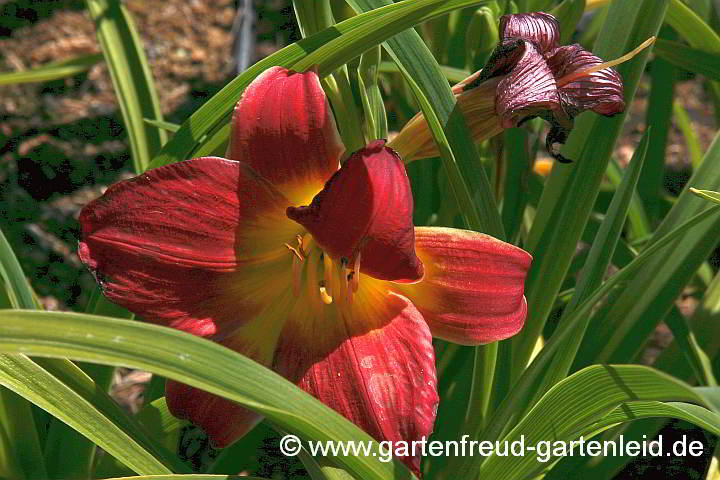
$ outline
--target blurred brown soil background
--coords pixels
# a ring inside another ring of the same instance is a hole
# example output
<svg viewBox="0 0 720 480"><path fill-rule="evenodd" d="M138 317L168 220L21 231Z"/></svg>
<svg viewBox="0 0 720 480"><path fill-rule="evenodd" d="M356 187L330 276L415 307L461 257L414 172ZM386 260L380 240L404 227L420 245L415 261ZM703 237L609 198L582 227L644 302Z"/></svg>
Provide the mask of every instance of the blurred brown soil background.
<svg viewBox="0 0 720 480"><path fill-rule="evenodd" d="M0 227L7 236L45 307L51 310L82 309L96 284L75 256L78 231L76 216L84 204L101 194L109 184L132 175L127 138L106 66L101 61L84 73L66 79L34 84L0 86ZM165 119L179 124L234 77L233 51L235 34L233 28L239 20L236 0L125 0L125 4L132 15L145 46ZM0 72L22 71L54 61L99 52L93 24L80 0L0 0ZM253 62L296 40L299 35L289 0L257 0L255 6ZM706 150L716 130L711 103L703 91L702 79L682 73L676 85L676 97L688 112L701 147ZM615 153L621 164L627 164L644 131L649 85L647 77L640 86ZM665 184L669 191L678 192L691 173L687 147L681 131L673 124L667 149ZM134 412L140 404L149 373L119 369L115 379L114 397ZM660 327L647 355L655 354L673 339L666 327ZM694 301L691 291L679 304L684 314L693 311Z"/></svg>

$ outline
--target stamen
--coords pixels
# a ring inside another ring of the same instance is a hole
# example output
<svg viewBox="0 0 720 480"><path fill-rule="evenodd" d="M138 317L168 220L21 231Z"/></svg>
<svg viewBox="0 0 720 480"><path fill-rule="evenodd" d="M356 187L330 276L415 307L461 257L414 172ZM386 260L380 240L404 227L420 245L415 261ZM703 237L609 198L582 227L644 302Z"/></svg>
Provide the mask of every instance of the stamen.
<svg viewBox="0 0 720 480"><path fill-rule="evenodd" d="M285 242L284 246L290 251L294 254L295 258L301 261L301 263L304 259L301 246L300 245L299 249L291 246Z"/></svg>
<svg viewBox="0 0 720 480"><path fill-rule="evenodd" d="M293 253L292 268L292 292L294 297L297 298L300 294L302 268L305 257L305 253L303 250L303 240L300 235L296 235L296 239L298 243L297 247L293 247L286 243L284 245L289 251Z"/></svg>
<svg viewBox="0 0 720 480"><path fill-rule="evenodd" d="M596 65L587 69L573 72L557 80L556 81L557 87L560 88L574 81L587 76L598 71L626 62L635 56L654 42L656 37L652 36L632 51L616 59Z"/></svg>

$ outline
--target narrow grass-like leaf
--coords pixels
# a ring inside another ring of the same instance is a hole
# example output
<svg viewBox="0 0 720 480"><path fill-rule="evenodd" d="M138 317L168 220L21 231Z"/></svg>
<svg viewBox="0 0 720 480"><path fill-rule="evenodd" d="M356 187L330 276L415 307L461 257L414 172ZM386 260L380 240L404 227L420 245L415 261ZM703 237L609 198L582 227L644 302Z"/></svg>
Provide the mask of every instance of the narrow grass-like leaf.
<svg viewBox="0 0 720 480"><path fill-rule="evenodd" d="M519 414L524 411L538 384L537 380L543 377L541 373L546 370L557 350L573 333L575 327L589 315L596 304L614 290L626 284L645 268L645 264L656 259L659 252L693 228L710 225L720 219L720 207L707 209L689 219L663 236L661 240L649 246L629 264L606 281L573 311L567 321L567 328L557 331L550 339L513 386L512 390L493 415L489 424L483 432L482 438L492 441L497 440L514 422Z"/></svg>
<svg viewBox="0 0 720 480"><path fill-rule="evenodd" d="M0 86L25 83L43 82L60 79L72 76L86 71L103 59L102 54L89 54L49 63L41 66L24 71L5 73L0 73Z"/></svg>
<svg viewBox="0 0 720 480"><path fill-rule="evenodd" d="M0 421L4 434L8 437L1 443L7 450L1 455L8 460L11 475L17 475L19 479L31 480L37 478L47 478L47 473L34 418L30 403L12 391L7 389L0 381ZM12 355L0 355L0 363L19 357Z"/></svg>
<svg viewBox="0 0 720 480"><path fill-rule="evenodd" d="M381 57L381 47L377 46L369 50L362 55L358 68L358 74L359 86L366 120L365 124L368 131L367 137L371 139L383 139L388 137L388 132L387 119L383 100L378 82L378 68Z"/></svg>
<svg viewBox="0 0 720 480"><path fill-rule="evenodd" d="M646 212L644 203L641 198L638 192L633 193L630 203L628 213L628 221L627 236L628 240L632 240L649 236L653 232ZM620 186L623 176L623 170L619 165L615 158L611 158L606 174L610 182L616 189ZM644 161L643 173L647 165L647 154L645 163ZM639 180L637 188L639 189L641 180Z"/></svg>
<svg viewBox="0 0 720 480"><path fill-rule="evenodd" d="M719 218L720 208L710 208L691 218L663 237L661 241L650 246L627 266L611 277L587 299L579 305L567 320L568 328L556 332L545 345L529 366L522 373L510 392L504 399L492 416L489 423L479 438L490 441L499 440L515 423L520 414L524 411L535 390L540 386L539 380L543 378L542 374L548 367L552 358L573 333L575 326L580 324L591 312L594 306L614 289L622 286L636 275L648 261L654 259L658 252L684 234L688 229L697 225L706 225ZM476 471L479 467L478 462L470 457L463 457L457 462L461 465L455 467L454 471Z"/></svg>
<svg viewBox="0 0 720 480"><path fill-rule="evenodd" d="M587 112L576 119L576 125L563 151L564 156L575 161L569 165L555 165L545 187L526 247L535 258L526 286L529 313L524 330L513 338L513 365L515 379L524 367L544 326L557 294L560 290L574 252L594 205L605 170L623 122L624 115L607 118ZM610 6L607 19L593 51L601 58L616 58L631 50L658 32L669 0L616 0ZM645 50L629 61L616 67L624 79L626 103L631 103L649 54Z"/></svg>
<svg viewBox="0 0 720 480"><path fill-rule="evenodd" d="M637 147L630 164L617 191L614 196L604 220L593 243L575 288L574 294L557 326L559 330L572 328L573 333L567 336L567 341L560 346L550 365L544 372L540 385L534 393L534 398L538 398L568 374L591 317L586 317L579 323L569 325L569 320L573 311L597 289L602 283L623 230L634 191L641 173L651 136L648 129Z"/></svg>
<svg viewBox="0 0 720 480"><path fill-rule="evenodd" d="M609 426L645 418L654 418L661 417L682 419L700 427L711 433L720 434L720 415L706 408L690 403L678 402L632 401L620 405L596 423L587 428L585 432L590 433Z"/></svg>
<svg viewBox="0 0 720 480"><path fill-rule="evenodd" d="M655 57L650 66L650 91L645 121L648 127L654 130L654 140L649 147L647 160L638 187L638 192L643 201L650 219L654 220L660 218L662 205L660 198L664 191L663 186L663 181L665 173L666 153L669 135L672 127L672 106L677 72L677 68L669 62L661 58ZM675 34L668 26L663 26L659 33L661 38L675 38Z"/></svg>
<svg viewBox="0 0 720 480"><path fill-rule="evenodd" d="M701 16L696 13L689 7L679 0L671 0L665 20L672 27L694 48L714 52L720 52L720 35L716 32L705 22Z"/></svg>
<svg viewBox="0 0 720 480"><path fill-rule="evenodd" d="M151 73L145 55L141 41L127 10L120 0L86 0L90 15L96 26L97 38L101 45L104 57L109 69L128 135L135 173L139 173L145 170L154 154L158 151L166 139L166 132L144 123L143 117L162 121L162 116Z"/></svg>
<svg viewBox="0 0 720 480"><path fill-rule="evenodd" d="M141 369L155 373L227 398L262 414L283 429L297 434L306 439L326 441L370 441L371 437L341 416L274 372L233 351L211 341L176 330L146 323L71 313L6 310L0 312L0 351L25 353L34 356L67 357L79 360ZM410 473L401 462L383 463L377 458L382 454L377 443L373 442L374 457L339 456L332 459L360 479L412 478Z"/></svg>
<svg viewBox="0 0 720 480"><path fill-rule="evenodd" d="M452 192L456 201L459 212L464 221L467 228L478 231L483 231L487 224L484 220L483 212L480 212L473 200L473 194L470 186L466 181L458 165L454 152L451 148L442 123L430 99L415 81L410 72L406 71L402 65L398 64L404 76L406 82L410 87L417 101L421 106L429 129L435 140L438 147ZM478 168L478 171L485 173L482 168ZM498 217L497 210L495 210L495 217ZM491 191L488 184L487 192ZM488 178L484 177L486 182Z"/></svg>
<svg viewBox="0 0 720 480"><path fill-rule="evenodd" d="M522 221L529 195L529 190L528 186L532 162L529 150L529 136L526 130L518 128L513 128L505 131L504 136L506 166L501 215L507 239L515 244L521 231Z"/></svg>
<svg viewBox="0 0 720 480"><path fill-rule="evenodd" d="M703 152L698 139L696 135L689 115L680 101L675 101L673 104L673 108L675 123L682 133L685 140L686 147L690 158L693 169L698 169L703 158Z"/></svg>
<svg viewBox="0 0 720 480"><path fill-rule="evenodd" d="M64 359L38 359L34 360L39 366L57 379L95 409L118 429L120 429L133 439L136 443L174 471L180 473L188 471L185 465L179 461L175 454L159 445L142 425L138 423L140 417L136 418L129 415L103 390L99 390L96 384L73 363ZM67 444L65 450L60 446L67 456ZM42 372L38 371L38 377L42 377ZM43 380L47 383L53 380Z"/></svg>
<svg viewBox="0 0 720 480"><path fill-rule="evenodd" d="M693 48L679 42L666 40L658 38L655 43L653 53L676 66L695 73L701 74L707 77L711 80L720 81L720 53L707 51Z"/></svg>
<svg viewBox="0 0 720 480"><path fill-rule="evenodd" d="M148 124L167 131L174 133L178 131L180 127L180 125L173 123L161 120L144 118L143 121Z"/></svg>
<svg viewBox="0 0 720 480"><path fill-rule="evenodd" d="M536 445L542 441L569 441L577 439L587 430L594 431L598 422L616 408L629 402L642 401L678 401L706 405L706 400L686 384L665 374L647 367L634 365L601 366L597 365L582 370L555 385L503 439L509 443L522 439L529 445ZM493 455L483 463L480 473L481 478L532 478L548 467L531 456L518 457ZM719 417L715 415L711 424L715 426L714 430L720 429Z"/></svg>
<svg viewBox="0 0 720 480"><path fill-rule="evenodd" d="M482 3L483 0L406 0L392 5L350 18L307 38L286 47L258 62L232 81L199 109L185 122L152 162L151 168L191 158L199 153L200 142L218 139L217 144L227 140L229 132L228 125L233 108L242 92L253 79L269 67L276 65L297 69L304 66L297 63L315 52L320 52L305 62L307 67L317 64L320 74L326 75L336 68L400 31L456 9L471 5Z"/></svg>
<svg viewBox="0 0 720 480"><path fill-rule="evenodd" d="M683 353L687 361L693 369L695 376L702 385L717 385L717 381L713 372L712 363L709 357L700 345L695 334L691 329L689 319L683 316L677 308L673 307L665 318L665 323L669 327L672 334L674 342Z"/></svg>
<svg viewBox="0 0 720 480"><path fill-rule="evenodd" d="M705 292L703 297L690 318L689 323L690 330L695 333L699 348L703 350L712 361L720 358L720 274L716 274ZM670 346L663 351L655 362L654 366L672 375L687 381L693 380L693 371L690 367L688 362L684 361L682 348L674 341ZM696 378L699 383L711 385L711 379Z"/></svg>
<svg viewBox="0 0 720 480"><path fill-rule="evenodd" d="M32 290L13 251L11 246L2 232L0 230L0 274L7 295L13 308L21 308L30 309L35 308Z"/></svg>
<svg viewBox="0 0 720 480"><path fill-rule="evenodd" d="M642 442L655 437L656 428L651 428L665 422L663 420L651 422L641 420L673 418L685 420L710 432L716 432L720 426L720 416L694 404L679 402L631 401L620 405L600 420L580 433L586 438L610 427L629 422L633 422L622 430L622 440L616 435L596 439L602 442L612 442L608 450L610 454L601 458L575 456L566 458L555 464L545 476L545 480L564 480L570 478L581 478L589 480L604 480L615 477L623 464L637 457L630 457L618 448L621 441L627 446L631 441ZM661 454L666 456L672 453L669 445L663 444Z"/></svg>
<svg viewBox="0 0 720 480"><path fill-rule="evenodd" d="M352 152L361 149L366 145L367 135L363 135L363 123L360 109L356 102L353 88L347 65L338 65L337 70L320 80L332 106L340 135L348 152ZM335 21L329 0L317 0L309 3L303 0L294 0L293 5L297 21L304 39L333 26ZM295 66L299 70L305 70L305 68Z"/></svg>
<svg viewBox="0 0 720 480"><path fill-rule="evenodd" d="M40 442L36 429L31 405L13 393L3 389L0 393L0 415L8 440L0 443L6 450L0 455L8 460L8 464L18 471L13 473L29 478L44 478L47 474L44 458L42 454ZM7 296L13 308L35 309L34 295L14 252L4 234L0 230L0 275ZM0 355L0 361L4 360L6 356Z"/></svg>
<svg viewBox="0 0 720 480"><path fill-rule="evenodd" d="M270 426L269 421L263 421L250 432L232 445L222 450L211 466L210 465L206 473L211 473L215 474L248 471L255 471L259 468L262 461L262 457L261 452L269 442L271 438L279 436Z"/></svg>
<svg viewBox="0 0 720 480"><path fill-rule="evenodd" d="M90 403L61 382L56 379L31 360L21 355L2 355L0 359L0 383L30 401L66 422L125 463L135 471L141 474L153 474L170 473L171 471L152 455L140 446L133 437L127 434L106 418Z"/></svg>
<svg viewBox="0 0 720 480"><path fill-rule="evenodd" d="M312 480L354 480L353 476L343 470L332 465L327 458L321 457L313 457L306 448L302 448L299 453L298 457L302 463L311 479Z"/></svg>
<svg viewBox="0 0 720 480"><path fill-rule="evenodd" d="M720 53L720 35L707 24L701 16L679 0L671 0L665 21L671 26L688 42L691 47L702 50L715 53ZM720 97L720 82L716 81L709 81L709 87L712 95L716 102ZM715 114L716 120L719 119L720 112L716 111Z"/></svg>
<svg viewBox="0 0 720 480"><path fill-rule="evenodd" d="M470 71L452 67L445 65L440 65L441 71L449 83L457 83L468 77L471 73ZM399 69L394 62L384 61L379 64L379 72L384 73L400 73Z"/></svg>
<svg viewBox="0 0 720 480"><path fill-rule="evenodd" d="M698 345L716 364L720 357L720 275L716 275L689 321L691 331L695 333ZM669 347L663 350L653 366L677 378L687 381L698 381L702 383L708 383L700 379L694 379L694 372L677 342L673 342ZM596 462L591 466L583 466L572 472L572 478L585 478L589 480L605 480L608 474L619 471L632 457L605 457L601 462ZM632 440L641 441L644 435L648 438L653 437L663 425L662 421L650 422L646 421L634 423L622 432L627 441ZM707 399L712 400L712 396L706 395Z"/></svg>
<svg viewBox="0 0 720 480"><path fill-rule="evenodd" d="M173 416L168 410L165 398L163 397L155 400L146 405L137 413L136 418L138 422L144 426L146 430L154 439L162 444L170 451L176 450L178 440L183 427L189 425L189 421L179 419Z"/></svg>
<svg viewBox="0 0 720 480"><path fill-rule="evenodd" d="M647 265L614 301L610 308L599 313L593 321L593 328L584 341L575 368L599 362L624 362L630 360L641 349L650 333L671 308L674 300L718 243L717 231L720 227L720 222L687 232L675 245L667 247L663 258L654 261ZM690 186L708 189L720 189L720 134L717 134L700 167L693 175L676 203L653 235L653 239L657 239L688 217L706 208L707 202L688 191Z"/></svg>

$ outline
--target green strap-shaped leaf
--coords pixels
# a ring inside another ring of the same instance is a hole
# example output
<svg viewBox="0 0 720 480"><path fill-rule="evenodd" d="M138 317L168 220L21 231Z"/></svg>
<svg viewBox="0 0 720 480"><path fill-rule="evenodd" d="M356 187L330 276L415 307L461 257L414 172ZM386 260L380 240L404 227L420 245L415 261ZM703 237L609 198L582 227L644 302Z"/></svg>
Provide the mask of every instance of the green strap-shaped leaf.
<svg viewBox="0 0 720 480"><path fill-rule="evenodd" d="M702 74L712 80L720 81L720 53L716 51L714 52L693 48L679 42L660 39L656 39L653 52L660 57L675 65L691 72Z"/></svg>
<svg viewBox="0 0 720 480"><path fill-rule="evenodd" d="M602 284L624 227L633 194L641 173L651 136L648 129L637 147L620 185L611 202L604 220L593 243L575 288L574 295L564 311L557 328L561 329L570 328L567 322L572 312ZM544 374L542 384L534 394L535 399L543 394L553 385L565 377L569 372L591 317L586 317L579 325L575 325L573 333L559 348L551 364Z"/></svg>
<svg viewBox="0 0 720 480"><path fill-rule="evenodd" d="M282 429L296 434L305 439L342 442L351 440L369 442L372 438L343 417L274 372L235 352L211 341L173 329L145 323L75 313L5 310L0 312L0 351L16 353L21 351L32 356L65 357L90 362L143 369L232 400L265 416ZM379 461L382 452L376 442L372 442L372 451L377 456L361 457L336 457L331 459L358 478L368 479L411 478L411 474L401 462L384 463Z"/></svg>
<svg viewBox="0 0 720 480"><path fill-rule="evenodd" d="M686 233L675 246L666 247L664 256L648 264L613 302L609 309L598 314L594 320L593 338L584 340L576 365L583 366L599 362L624 362L630 360L640 349L655 326L668 312L683 288L717 245L719 222ZM707 207L708 202L692 194L688 188L720 189L720 134L718 134L710 147L702 164L689 180L688 185L654 234L652 242L690 216Z"/></svg>
<svg viewBox="0 0 720 480"><path fill-rule="evenodd" d="M136 472L142 474L154 474L171 473L170 469L163 464L139 444L135 436L124 432L104 415L97 407L23 355L2 355L0 359L0 383L63 421L85 435L108 452L125 463ZM182 464L177 461L177 467L182 468Z"/></svg>
<svg viewBox="0 0 720 480"><path fill-rule="evenodd" d="M720 52L720 35L716 32L705 22L701 16L696 13L688 6L679 0L671 0L666 16L665 21L677 31L692 47L713 52Z"/></svg>
<svg viewBox="0 0 720 480"><path fill-rule="evenodd" d="M0 439L0 447L3 451L0 455L0 460L4 458L5 468L8 474L29 478L43 478L47 475L47 471L35 423L31 405L11 392L0 388L0 421L2 421L5 438ZM0 230L0 277L8 299L13 308L35 309L36 305L32 288L27 280L11 246ZM0 360L4 359L4 354Z"/></svg>
<svg viewBox="0 0 720 480"><path fill-rule="evenodd" d="M86 0L90 15L96 25L97 37L101 45L104 57L109 69L114 88L128 134L135 173L140 173L146 169L151 159L159 150L166 139L166 132L146 124L142 118L163 120L154 84L141 41L128 12L120 0Z"/></svg>
<svg viewBox="0 0 720 480"><path fill-rule="evenodd" d="M596 304L615 289L623 286L637 275L647 263L656 259L659 252L685 234L692 228L700 228L720 219L720 207L707 209L691 218L665 235L655 243L647 248L628 265L610 278L588 298L578 305L567 320L567 328L557 331L550 339L513 386L511 391L494 414L489 424L482 434L482 438L492 441L499 439L513 425L520 413L524 411L529 398L537 387L536 381L548 367L557 350L574 332L575 327L589 315Z"/></svg>
<svg viewBox="0 0 720 480"><path fill-rule="evenodd" d="M581 433L586 439L613 426L642 419L664 418L674 418L684 420L713 433L717 433L720 429L720 418L717 414L697 405L679 402L633 401L622 404L600 420L586 429ZM616 455L605 456L601 459L597 458L590 458L601 462L593 462L593 468L588 471L576 469L578 464L585 462L589 458L580 456L569 457L554 465L544 478L548 480L564 480L570 478L581 478L591 480L612 478L619 469L619 464L632 458L620 455L619 450ZM647 422L638 422L630 425L628 429L622 431L623 441L626 445L631 441L641 442L653 438L655 430L649 431ZM672 454L672 446L663 441L662 448L662 455ZM614 442L617 449L621 439L615 436L602 439ZM641 434L633 435L639 429Z"/></svg>
<svg viewBox="0 0 720 480"><path fill-rule="evenodd" d="M594 432L599 421L618 407L629 402L642 401L676 401L703 404L708 402L689 386L674 378L648 367L633 365L601 366L596 365L585 369L556 384L508 434L503 440L511 443L524 437L525 445L535 446L541 441L570 441L578 438L586 431ZM548 467L546 463L538 462L532 454L521 457L492 455L483 463L480 474L482 478L532 478ZM714 422L715 430L720 429L719 416ZM617 422L614 416L611 424Z"/></svg>
<svg viewBox="0 0 720 480"><path fill-rule="evenodd" d="M60 79L72 76L86 71L103 59L102 54L89 54L49 63L41 66L24 71L7 73L0 73L0 86L25 83L43 82Z"/></svg>

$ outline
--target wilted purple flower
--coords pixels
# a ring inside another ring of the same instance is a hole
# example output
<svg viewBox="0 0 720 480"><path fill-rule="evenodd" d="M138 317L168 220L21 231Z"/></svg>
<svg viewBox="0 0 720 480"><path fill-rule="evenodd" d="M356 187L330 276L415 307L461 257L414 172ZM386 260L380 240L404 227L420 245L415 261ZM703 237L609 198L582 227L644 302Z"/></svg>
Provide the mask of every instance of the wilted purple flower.
<svg viewBox="0 0 720 480"><path fill-rule="evenodd" d="M554 16L541 12L506 15L500 19L500 41L484 68L453 87L459 107L463 110L475 140L482 140L500 133L503 129L516 126L531 118L540 117L552 124L545 143L549 152L560 161L568 161L553 149L554 144L564 142L573 126L574 117L587 109L609 117L621 112L625 109L622 78L611 66L634 55L639 49L616 61L606 63L578 45L559 46L559 26ZM437 151L428 133L423 139L421 131L428 130L421 115L410 121L391 144L406 159L415 159L437 155Z"/></svg>

